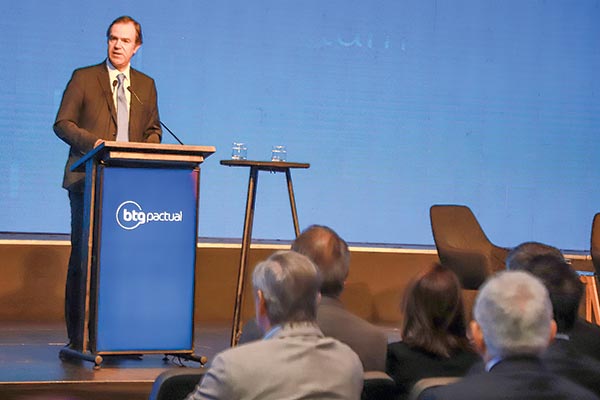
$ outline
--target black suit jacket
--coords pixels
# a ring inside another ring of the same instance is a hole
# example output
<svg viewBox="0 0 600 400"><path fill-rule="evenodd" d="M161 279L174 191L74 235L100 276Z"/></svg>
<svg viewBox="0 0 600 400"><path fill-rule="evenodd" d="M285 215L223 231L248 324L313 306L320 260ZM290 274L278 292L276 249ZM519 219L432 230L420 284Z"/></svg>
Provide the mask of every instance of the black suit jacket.
<svg viewBox="0 0 600 400"><path fill-rule="evenodd" d="M65 168L63 183L64 188L74 191L83 191L84 172L71 172L70 167L86 153L91 150L98 139L109 140L115 140L117 128L117 118L106 61L96 65L82 68L75 70L64 92L62 100L54 126L54 130L57 136L70 145L69 155ZM129 128L129 140L133 142L145 142L160 143L162 133L159 120L156 89L153 79L131 67L130 72L130 85L131 93Z"/></svg>
<svg viewBox="0 0 600 400"><path fill-rule="evenodd" d="M395 380L396 388L397 398L402 399L407 398L415 383L421 379L435 377L460 377L466 375L474 364L481 361L480 356L473 351L460 351L448 358L440 357L418 348L411 347L403 342L396 342L388 345L387 353L386 372Z"/></svg>
<svg viewBox="0 0 600 400"><path fill-rule="evenodd" d="M561 377L547 370L540 359L535 357L521 356L523 357L510 357L498 363L488 372L484 372L467 376L455 383L426 390L419 396L418 400L435 400L439 399L450 400L503 400L507 399L522 400L545 400L562 399L585 400L599 399L593 393L571 381Z"/></svg>
<svg viewBox="0 0 600 400"><path fill-rule="evenodd" d="M580 352L593 358L600 362L600 326L588 322L582 318L578 318L573 328L569 333L571 344Z"/></svg>
<svg viewBox="0 0 600 400"><path fill-rule="evenodd" d="M577 350L569 340L559 339L555 339L550 345L542 357L543 362L550 371L567 378L587 388L598 396L600 396L600 362Z"/></svg>

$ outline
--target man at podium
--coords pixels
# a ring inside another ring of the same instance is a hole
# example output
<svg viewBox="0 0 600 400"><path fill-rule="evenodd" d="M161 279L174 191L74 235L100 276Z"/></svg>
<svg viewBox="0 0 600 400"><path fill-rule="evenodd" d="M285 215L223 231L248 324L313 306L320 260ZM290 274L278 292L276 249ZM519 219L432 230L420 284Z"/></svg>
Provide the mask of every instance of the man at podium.
<svg viewBox="0 0 600 400"><path fill-rule="evenodd" d="M69 154L64 172L63 187L68 190L71 209L71 251L66 282L65 305L65 316L70 347L80 348L82 339L82 320L84 311L81 306L84 293L82 278L81 243L84 207L83 195L85 176L85 172L73 172L69 168L85 154L104 141L122 141L160 143L162 134L159 118L156 87L153 79L130 67L130 60L142 44L142 32L140 24L131 17L123 16L113 21L107 31L107 59L99 64L75 70L64 92L61 104L53 128L56 135L70 146Z"/></svg>

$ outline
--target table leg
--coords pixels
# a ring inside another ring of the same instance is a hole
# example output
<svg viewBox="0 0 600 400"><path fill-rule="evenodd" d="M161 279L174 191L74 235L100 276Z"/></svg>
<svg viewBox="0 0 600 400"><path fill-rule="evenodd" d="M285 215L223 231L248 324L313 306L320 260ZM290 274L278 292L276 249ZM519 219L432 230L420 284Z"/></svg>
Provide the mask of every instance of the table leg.
<svg viewBox="0 0 600 400"><path fill-rule="evenodd" d="M300 232L298 220L296 207L294 194L290 169L288 168L286 171L286 175L288 191L291 209L294 227L296 237L300 236Z"/></svg>
<svg viewBox="0 0 600 400"><path fill-rule="evenodd" d="M258 178L258 167L251 167L250 170L246 207L239 268L235 303L234 310L233 325L231 337L231 347L237 345L241 331L240 322L241 324L241 314L243 302L243 297L246 269L251 240L256 194L256 190Z"/></svg>

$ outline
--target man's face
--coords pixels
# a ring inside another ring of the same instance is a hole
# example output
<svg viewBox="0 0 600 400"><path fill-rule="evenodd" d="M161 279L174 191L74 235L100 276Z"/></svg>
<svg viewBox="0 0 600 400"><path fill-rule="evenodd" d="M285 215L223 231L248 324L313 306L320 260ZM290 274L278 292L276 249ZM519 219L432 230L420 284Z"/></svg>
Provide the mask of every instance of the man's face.
<svg viewBox="0 0 600 400"><path fill-rule="evenodd" d="M139 49L140 45L136 43L136 32L134 24L130 22L125 23L116 23L111 27L108 42L108 57L113 66L122 71L129 63L131 59L138 49Z"/></svg>

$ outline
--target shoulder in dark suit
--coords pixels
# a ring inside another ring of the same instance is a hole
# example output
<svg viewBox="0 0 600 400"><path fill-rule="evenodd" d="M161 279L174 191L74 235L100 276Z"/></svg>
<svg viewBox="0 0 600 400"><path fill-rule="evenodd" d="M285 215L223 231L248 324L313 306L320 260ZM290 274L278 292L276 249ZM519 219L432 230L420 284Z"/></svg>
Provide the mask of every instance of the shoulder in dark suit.
<svg viewBox="0 0 600 400"><path fill-rule="evenodd" d="M545 369L540 359L533 357L517 357L504 360L495 365L490 371L468 376L455 383L445 386L427 389L419 396L419 400L435 400L439 399L452 400L503 400L507 399L522 400L574 399L581 400L587 400L598 399L594 394L582 387Z"/></svg>
<svg viewBox="0 0 600 400"><path fill-rule="evenodd" d="M405 398L417 381L424 378L437 377L460 377L465 375L475 363L480 362L482 358L474 352L466 351L461 351L447 358L436 355L417 348L411 347L402 342L396 342L388 345L386 366L387 372L395 381L399 400Z"/></svg>
<svg viewBox="0 0 600 400"><path fill-rule="evenodd" d="M587 388L600 397L600 362L578 351L569 340L559 339L555 339L550 345L543 355L542 360L547 368L551 371L559 375L567 378Z"/></svg>
<svg viewBox="0 0 600 400"><path fill-rule="evenodd" d="M600 326L588 322L581 318L579 318L575 323L573 328L569 333L570 338L572 345L582 353L587 355L595 359L600 362Z"/></svg>

